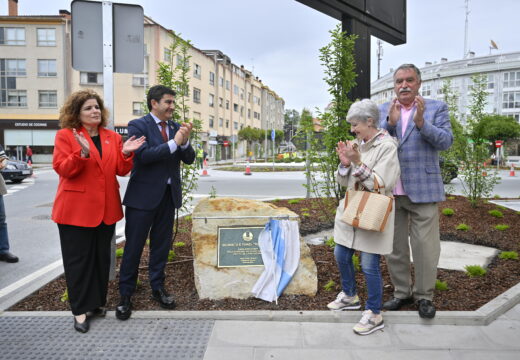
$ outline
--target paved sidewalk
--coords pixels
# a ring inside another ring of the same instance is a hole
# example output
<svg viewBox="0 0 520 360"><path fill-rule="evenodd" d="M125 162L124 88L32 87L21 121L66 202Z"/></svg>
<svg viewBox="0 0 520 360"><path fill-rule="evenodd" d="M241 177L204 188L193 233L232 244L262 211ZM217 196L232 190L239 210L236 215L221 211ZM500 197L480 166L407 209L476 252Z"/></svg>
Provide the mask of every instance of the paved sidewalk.
<svg viewBox="0 0 520 360"><path fill-rule="evenodd" d="M261 319L266 317L265 312L219 312L136 311L130 320L123 322L116 319L113 311L109 312L106 319L92 319L90 332L81 334L73 330L73 322L70 312L7 312L0 314L0 332L3 344L0 358L12 360L85 359L150 359L259 360L263 359L298 360L392 359L509 360L518 359L520 352L520 303L487 325L453 325L462 314L456 312L452 315L447 312L440 312L434 321L420 319L416 312L384 312L385 328L367 336L359 336L353 333L352 328L361 315L361 311L339 312L271 312L272 320L255 320L255 313ZM295 318L299 316L306 321L290 321L291 317ZM202 317L209 314L212 319Z"/></svg>

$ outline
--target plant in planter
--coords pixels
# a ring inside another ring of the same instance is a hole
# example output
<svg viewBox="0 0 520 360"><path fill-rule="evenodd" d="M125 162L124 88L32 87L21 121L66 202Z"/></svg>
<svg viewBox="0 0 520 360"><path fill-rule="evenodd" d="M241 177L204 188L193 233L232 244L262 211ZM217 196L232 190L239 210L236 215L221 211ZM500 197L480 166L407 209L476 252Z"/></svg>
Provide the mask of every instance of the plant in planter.
<svg viewBox="0 0 520 360"><path fill-rule="evenodd" d="M484 268L478 265L467 265L466 267L465 265L466 274L471 277L477 277L484 276L487 272Z"/></svg>
<svg viewBox="0 0 520 360"><path fill-rule="evenodd" d="M456 212L453 209L449 208L446 208L442 209L442 214L446 216L451 216Z"/></svg>
<svg viewBox="0 0 520 360"><path fill-rule="evenodd" d="M497 230L501 231L505 231L505 230L509 229L509 225L503 224L497 224L494 228Z"/></svg>
<svg viewBox="0 0 520 360"><path fill-rule="evenodd" d="M456 226L456 230L465 231L467 231L471 229L467 224L462 223Z"/></svg>
<svg viewBox="0 0 520 360"><path fill-rule="evenodd" d="M518 260L518 253L515 251L503 251L499 254L499 258L501 259L505 259Z"/></svg>
<svg viewBox="0 0 520 360"><path fill-rule="evenodd" d="M439 291L445 291L449 289L447 282L448 281L442 281L438 279L436 279L435 289Z"/></svg>
<svg viewBox="0 0 520 360"><path fill-rule="evenodd" d="M323 287L325 291L333 291L335 287L335 282L333 280L329 280Z"/></svg>
<svg viewBox="0 0 520 360"><path fill-rule="evenodd" d="M489 213L490 215L498 218L502 218L503 217L503 213L499 210L496 209L488 211L488 215Z"/></svg>

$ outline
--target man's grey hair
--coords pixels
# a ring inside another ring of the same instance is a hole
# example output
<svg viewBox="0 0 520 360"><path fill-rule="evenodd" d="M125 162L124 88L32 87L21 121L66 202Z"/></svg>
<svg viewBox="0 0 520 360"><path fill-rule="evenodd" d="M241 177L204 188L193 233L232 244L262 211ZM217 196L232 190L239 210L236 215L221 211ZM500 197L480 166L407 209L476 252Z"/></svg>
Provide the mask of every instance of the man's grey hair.
<svg viewBox="0 0 520 360"><path fill-rule="evenodd" d="M372 126L379 129L379 110L377 104L373 101L369 99L362 99L364 100L357 101L351 105L347 114L347 122L352 123L352 121L355 121L367 123L368 119L372 119Z"/></svg>
<svg viewBox="0 0 520 360"><path fill-rule="evenodd" d="M394 80L395 78L396 73L400 70L405 70L410 69L414 70L417 76L419 82L421 82L421 73L419 69L413 64L402 64L396 69L393 75Z"/></svg>

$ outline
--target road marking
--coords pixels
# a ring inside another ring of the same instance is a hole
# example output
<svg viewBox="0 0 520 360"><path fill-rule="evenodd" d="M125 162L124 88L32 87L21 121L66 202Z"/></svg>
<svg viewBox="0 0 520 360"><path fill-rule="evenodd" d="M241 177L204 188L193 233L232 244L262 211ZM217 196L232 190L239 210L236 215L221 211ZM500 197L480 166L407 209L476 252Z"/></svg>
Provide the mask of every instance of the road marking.
<svg viewBox="0 0 520 360"><path fill-rule="evenodd" d="M0 298L1 298L22 287L33 281L38 278L54 270L63 265L62 261L61 259L44 267L37 271L32 273L10 285L0 290Z"/></svg>

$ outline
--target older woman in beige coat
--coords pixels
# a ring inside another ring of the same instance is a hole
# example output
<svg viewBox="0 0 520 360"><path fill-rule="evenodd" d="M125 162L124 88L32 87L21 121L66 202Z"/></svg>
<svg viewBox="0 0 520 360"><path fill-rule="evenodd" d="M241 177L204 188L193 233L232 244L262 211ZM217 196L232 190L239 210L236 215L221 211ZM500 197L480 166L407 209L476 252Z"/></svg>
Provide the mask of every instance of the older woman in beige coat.
<svg viewBox="0 0 520 360"><path fill-rule="evenodd" d="M340 220L344 209L344 199L338 206L335 222L334 237L336 244L334 253L340 271L342 290L334 301L327 305L329 309L337 310L360 309L360 302L356 291L355 272L352 259L355 249L361 252L361 265L367 285L368 297L364 312L360 321L353 329L357 334L366 335L384 327L384 323L380 312L382 304L382 278L380 268L380 256L391 253L393 248L394 218L394 208L387 221L386 226L383 232L372 231L355 228ZM377 105L368 98L355 103L351 106L347 115L347 120L351 125L351 130L356 136L355 141L339 142L336 150L340 160L337 176L338 183L348 189L353 189L356 183L369 191L374 191L374 178L387 196L392 196L392 191L400 172L397 150L397 141L389 135L387 131L379 128L379 113Z"/></svg>

